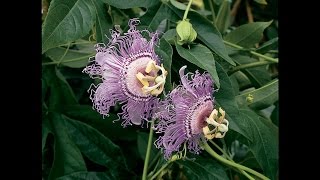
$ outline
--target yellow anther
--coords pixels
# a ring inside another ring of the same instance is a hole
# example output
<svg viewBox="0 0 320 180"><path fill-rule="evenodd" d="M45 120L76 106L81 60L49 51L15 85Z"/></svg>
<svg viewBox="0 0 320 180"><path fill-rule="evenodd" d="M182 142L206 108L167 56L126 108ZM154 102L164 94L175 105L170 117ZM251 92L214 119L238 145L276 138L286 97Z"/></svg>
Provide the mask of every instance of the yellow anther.
<svg viewBox="0 0 320 180"><path fill-rule="evenodd" d="M140 81L143 86L147 86L148 88L149 84L147 80L146 80L144 75L140 72L137 74L136 75L137 79Z"/></svg>
<svg viewBox="0 0 320 180"><path fill-rule="evenodd" d="M221 114L218 118L218 112L215 108L210 115L206 120L206 121L208 124L207 126L203 127L203 132L206 138L208 139L219 138L223 138L228 130L228 126L229 124L228 120L225 119L225 111L220 108L219 109L219 113ZM213 126L214 128L211 130L209 129L209 125Z"/></svg>

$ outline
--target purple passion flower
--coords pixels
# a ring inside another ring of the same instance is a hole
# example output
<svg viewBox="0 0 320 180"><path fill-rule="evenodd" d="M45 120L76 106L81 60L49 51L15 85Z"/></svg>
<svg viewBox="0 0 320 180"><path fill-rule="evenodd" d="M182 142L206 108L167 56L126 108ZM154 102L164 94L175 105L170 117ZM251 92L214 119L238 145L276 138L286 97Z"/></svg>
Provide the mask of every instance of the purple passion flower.
<svg viewBox="0 0 320 180"><path fill-rule="evenodd" d="M108 44L99 43L95 47L97 52L95 56L91 61L92 63L86 67L83 71L88 74L92 78L98 78L102 80L100 84L91 86L90 91L90 98L93 102L93 106L100 114L108 116L109 111L111 106L114 106L118 101L122 106L122 112L118 114L123 120L122 125L125 127L133 124L138 125L142 125L144 121L153 116L153 110L157 105L159 101L155 96L159 95L163 90L167 73L160 62L160 58L155 53L154 49L159 40L157 32L151 33L146 30L139 31L135 28L139 23L139 19L131 19L129 22L129 31L123 35L116 31L111 30L111 37ZM142 36L142 33L147 33L151 39L148 40Z"/></svg>
<svg viewBox="0 0 320 180"><path fill-rule="evenodd" d="M168 94L165 100L159 103L157 112L154 117L159 119L159 122L155 125L156 133L164 133L164 135L160 136L155 143L156 146L163 149L165 158L169 159L173 152L178 151L179 153L181 145L186 145L190 152L197 154L200 152L200 148L199 144L203 135L208 139L223 137L227 129L227 125L217 122L212 118L217 118L218 116L214 107L214 99L212 96L214 91L213 86L213 81L210 75L206 73L200 74L197 70L195 74L191 73L184 74L185 66L183 66L179 71L182 85L177 86L170 94ZM224 130L219 126L224 125ZM220 117L227 122L221 115ZM192 78L190 81L188 77Z"/></svg>

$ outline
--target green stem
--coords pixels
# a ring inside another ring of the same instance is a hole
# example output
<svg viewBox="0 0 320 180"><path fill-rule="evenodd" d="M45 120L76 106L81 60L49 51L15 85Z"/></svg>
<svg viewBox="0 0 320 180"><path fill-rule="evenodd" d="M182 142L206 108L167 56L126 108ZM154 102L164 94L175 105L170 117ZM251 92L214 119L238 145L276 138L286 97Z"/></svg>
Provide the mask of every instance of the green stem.
<svg viewBox="0 0 320 180"><path fill-rule="evenodd" d="M249 51L250 53L256 56L263 58L268 61L276 63L278 63L278 59L277 59L267 56L264 55L256 52L254 51ZM244 49L244 48L240 46L224 40L223 41L225 44L238 49Z"/></svg>
<svg viewBox="0 0 320 180"><path fill-rule="evenodd" d="M169 160L170 161L166 162L167 163L163 165L150 179L151 180L157 177L161 172L162 171L172 162L174 162Z"/></svg>
<svg viewBox="0 0 320 180"><path fill-rule="evenodd" d="M152 143L153 135L153 129L154 121L152 120L151 122L149 134L147 149L145 159L143 171L142 180L146 180L147 176L147 172L148 166L150 155Z"/></svg>
<svg viewBox="0 0 320 180"><path fill-rule="evenodd" d="M256 62L240 65L235 67L228 72L228 75L230 75L242 69L243 69L251 68L261 66L273 63L274 62L262 61L258 61L260 62Z"/></svg>
<svg viewBox="0 0 320 180"><path fill-rule="evenodd" d="M84 58L88 58L94 55L95 54L91 54L89 55L77 58L66 60L61 63L73 62L81 60ZM48 65L60 64L59 63L58 61L53 61L55 62L50 62L42 63L43 66Z"/></svg>
<svg viewBox="0 0 320 180"><path fill-rule="evenodd" d="M59 66L63 59L67 53L70 47L70 44L72 43L69 43L64 53L61 57L57 65Z"/></svg>
<svg viewBox="0 0 320 180"><path fill-rule="evenodd" d="M222 149L213 141L211 140L209 140L210 143L214 145L217 149L223 153L227 158L228 159L233 162L234 162L230 156ZM239 171L249 179L252 180L254 180L254 178L252 177L247 173L243 170L242 169L238 169Z"/></svg>
<svg viewBox="0 0 320 180"><path fill-rule="evenodd" d="M189 2L186 9L184 13L183 20L185 20L186 19L192 3L192 0L189 0Z"/></svg>
<svg viewBox="0 0 320 180"><path fill-rule="evenodd" d="M209 0L209 5L211 10L213 23L215 24L216 18L214 10L213 2L212 1L214 0Z"/></svg>
<svg viewBox="0 0 320 180"><path fill-rule="evenodd" d="M148 172L152 166L156 163L158 159L161 155L161 151L158 151L158 152L151 162L148 168Z"/></svg>
<svg viewBox="0 0 320 180"><path fill-rule="evenodd" d="M202 145L203 148L212 156L218 160L228 165L235 167L239 169L244 170L264 180L270 180L270 179L263 175L247 167L236 163L228 160L224 158L219 155L213 150L211 148L208 144L207 142L203 142Z"/></svg>

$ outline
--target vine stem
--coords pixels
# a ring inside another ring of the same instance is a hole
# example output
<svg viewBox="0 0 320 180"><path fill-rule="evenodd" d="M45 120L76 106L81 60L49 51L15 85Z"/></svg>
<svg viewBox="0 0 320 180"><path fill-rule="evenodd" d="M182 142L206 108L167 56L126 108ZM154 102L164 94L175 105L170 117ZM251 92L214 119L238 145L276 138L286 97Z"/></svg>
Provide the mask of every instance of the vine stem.
<svg viewBox="0 0 320 180"><path fill-rule="evenodd" d="M192 3L192 0L189 0L189 2L186 9L184 13L183 20L185 20L186 19Z"/></svg>
<svg viewBox="0 0 320 180"><path fill-rule="evenodd" d="M214 8L213 2L212 1L214 0L209 0L209 4L211 11L213 23L215 24L216 18Z"/></svg>
<svg viewBox="0 0 320 180"><path fill-rule="evenodd" d="M150 156L151 149L153 136L153 128L152 128L154 125L154 120L151 121L151 122L149 134L147 149L145 158L143 171L142 180L146 180L147 176L148 165Z"/></svg>
<svg viewBox="0 0 320 180"><path fill-rule="evenodd" d="M275 63L278 63L278 59L273 58L268 56L263 55L254 51L249 51L250 53L256 56L263 58L268 61ZM225 44L238 49L244 49L244 48L240 46L224 40L223 41Z"/></svg>
<svg viewBox="0 0 320 180"><path fill-rule="evenodd" d="M270 179L263 175L247 167L236 163L228 160L224 158L219 155L210 147L206 141L201 144L201 145L204 149L205 150L213 157L222 162L228 165L235 167L239 169L244 170L264 180L270 180Z"/></svg>
<svg viewBox="0 0 320 180"><path fill-rule="evenodd" d="M61 63L73 62L82 60L84 58L88 58L93 56L95 54L91 54L89 55L77 58L66 60L65 60ZM59 61L53 61L55 62L50 62L42 63L42 66L48 65L52 65L59 64Z"/></svg>
<svg viewBox="0 0 320 180"><path fill-rule="evenodd" d="M170 161L166 162L167 163L163 165L150 179L151 180L155 178L169 165L172 161L168 160Z"/></svg>

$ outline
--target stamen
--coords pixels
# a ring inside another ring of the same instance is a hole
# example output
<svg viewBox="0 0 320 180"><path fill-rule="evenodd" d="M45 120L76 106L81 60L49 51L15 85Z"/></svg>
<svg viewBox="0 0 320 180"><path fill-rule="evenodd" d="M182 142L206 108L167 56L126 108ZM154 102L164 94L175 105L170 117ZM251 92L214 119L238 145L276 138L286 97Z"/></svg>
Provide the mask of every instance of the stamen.
<svg viewBox="0 0 320 180"><path fill-rule="evenodd" d="M218 118L218 112L215 108L210 115L206 120L206 122L209 124L203 128L203 132L206 138L208 139L219 138L223 138L228 130L228 126L229 124L228 120L225 119L225 111L220 108L219 109L219 113L221 114ZM215 127L211 130L210 131L209 125L213 126Z"/></svg>
<svg viewBox="0 0 320 180"><path fill-rule="evenodd" d="M153 76L145 75L144 75L140 72L137 74L136 75L137 78L143 86L142 88L142 92L145 94L150 94L156 96L160 94L163 91L166 78L167 74L168 74L166 70L164 68L162 63L161 66L161 67L157 65L155 61L152 60L148 62L148 63L145 70L146 73L150 73L153 69L156 75L160 69L162 73L162 74L158 76L158 75ZM151 87L149 82L154 82L155 85L152 86Z"/></svg>

